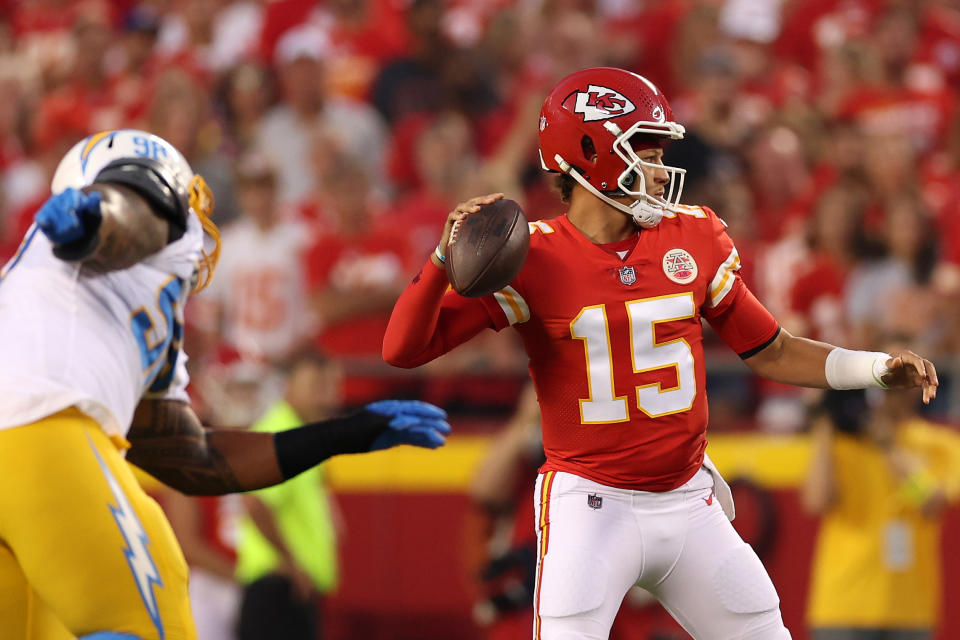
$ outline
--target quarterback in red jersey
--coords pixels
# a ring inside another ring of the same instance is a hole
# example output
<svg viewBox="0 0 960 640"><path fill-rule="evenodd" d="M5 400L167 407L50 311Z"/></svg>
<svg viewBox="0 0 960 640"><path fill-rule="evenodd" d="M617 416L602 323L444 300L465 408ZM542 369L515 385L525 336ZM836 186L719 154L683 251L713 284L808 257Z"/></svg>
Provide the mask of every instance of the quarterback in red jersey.
<svg viewBox="0 0 960 640"><path fill-rule="evenodd" d="M541 159L545 170L558 172L568 214L557 219L532 223L529 255L521 273L508 287L486 298L467 299L448 289L443 263L453 225L503 194L478 197L459 205L449 216L436 252L397 302L384 341L384 359L395 366L416 367L456 347L486 328L514 327L523 338L541 409L546 461L538 476L536 498L539 557L534 640L605 639L625 593L634 583L650 591L694 638L787 639L776 591L754 551L735 534L730 490L706 455L707 407L701 321L705 319L755 373L780 382L821 388L923 387L925 402L936 395L937 379L933 364L910 352L891 354L847 350L788 334L752 294L739 277L740 259L720 217L707 208L680 205L684 170L662 164L664 142L684 136L661 92L647 79L620 69L598 68L577 72L561 81L546 98L539 123Z"/></svg>

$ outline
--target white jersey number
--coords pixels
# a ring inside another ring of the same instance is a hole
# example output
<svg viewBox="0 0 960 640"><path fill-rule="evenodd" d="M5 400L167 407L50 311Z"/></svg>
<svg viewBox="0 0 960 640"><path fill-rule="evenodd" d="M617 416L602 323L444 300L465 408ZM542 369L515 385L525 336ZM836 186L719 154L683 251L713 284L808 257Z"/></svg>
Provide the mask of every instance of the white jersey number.
<svg viewBox="0 0 960 640"><path fill-rule="evenodd" d="M696 395L696 384L693 355L689 344L683 338L657 343L655 335L656 326L661 323L693 318L696 311L692 292L625 302L629 320L632 363L634 374L669 368L675 368L678 382L676 387L664 389L658 381L636 387L636 407L649 417L654 418L690 410ZM605 305L583 307L570 325L571 336L584 342L589 398L579 400L582 423L586 425L629 421L627 396L615 396L609 329Z"/></svg>

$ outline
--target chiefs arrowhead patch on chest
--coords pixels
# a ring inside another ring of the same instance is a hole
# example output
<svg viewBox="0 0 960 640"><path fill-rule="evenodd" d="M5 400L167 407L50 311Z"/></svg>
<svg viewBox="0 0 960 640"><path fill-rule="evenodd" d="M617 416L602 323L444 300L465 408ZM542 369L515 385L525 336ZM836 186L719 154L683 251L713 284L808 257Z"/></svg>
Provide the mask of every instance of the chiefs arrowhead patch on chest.
<svg viewBox="0 0 960 640"><path fill-rule="evenodd" d="M698 267L692 255L684 249L676 248L667 251L663 256L662 265L663 270L668 279L678 284L688 284L695 280L698 274Z"/></svg>

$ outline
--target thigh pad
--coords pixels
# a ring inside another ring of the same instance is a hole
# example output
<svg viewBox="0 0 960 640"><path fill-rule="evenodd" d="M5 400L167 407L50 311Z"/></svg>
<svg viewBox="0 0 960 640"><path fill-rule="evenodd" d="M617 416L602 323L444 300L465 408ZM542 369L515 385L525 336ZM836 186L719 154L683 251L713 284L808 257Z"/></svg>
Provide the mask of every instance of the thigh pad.
<svg viewBox="0 0 960 640"><path fill-rule="evenodd" d="M540 587L540 612L541 616L560 617L569 616L593 610L601 606L607 591L609 569L607 561L591 549L586 547L570 547L559 553L551 550L544 558L541 568L542 576Z"/></svg>
<svg viewBox="0 0 960 640"><path fill-rule="evenodd" d="M779 604L779 599L774 586L760 560L749 545L744 544L730 551L715 571L712 582L717 597L727 610L734 613L757 613L777 608Z"/></svg>

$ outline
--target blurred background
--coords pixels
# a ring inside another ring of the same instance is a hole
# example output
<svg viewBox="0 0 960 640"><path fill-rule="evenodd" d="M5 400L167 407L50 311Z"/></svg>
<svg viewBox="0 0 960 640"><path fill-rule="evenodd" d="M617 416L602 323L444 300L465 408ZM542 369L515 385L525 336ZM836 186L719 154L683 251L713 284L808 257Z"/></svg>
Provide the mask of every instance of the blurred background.
<svg viewBox="0 0 960 640"><path fill-rule="evenodd" d="M711 457L738 489L738 530L757 548L780 592L784 617L796 639L818 626L904 626L935 629L938 639L960 636L960 561L941 544L960 534L960 518L950 505L960 492L960 450L953 425L960 420L960 129L960 2L954 0L220 0L0 0L0 263L14 253L65 151L83 136L108 128L138 127L160 135L180 149L213 189L224 248L214 285L190 301L187 336L194 403L209 424L247 427L283 399L300 416L323 416L384 397L422 398L449 410L455 434L439 452L399 450L333 460L313 480L315 521L290 525L302 539L261 570L287 576L317 615L317 638L378 640L528 638L533 531L532 486L539 457L536 406L526 389L525 357L514 335L485 335L417 371L394 370L380 360L381 339L393 303L436 244L447 211L464 198L497 190L520 202L530 220L551 218L565 211L537 160L537 113L548 88L568 73L590 66L618 66L643 74L660 86L689 135L669 148L665 162L688 169L683 202L710 206L725 220L741 254L746 282L790 332L855 348L908 347L935 360L942 381L936 402L922 408L915 396L829 395L758 381L712 333L707 338ZM190 562L215 585L195 595L210 638L232 637L238 603L258 572L233 577L236 546L251 523L277 545L264 514L282 521L283 498L188 501L152 485L173 520ZM629 593L612 639L686 637L643 593ZM838 571L838 549L868 549L861 564ZM884 598L921 614L886 620ZM844 459L871 465L844 479ZM865 514L849 506L859 501L887 505Z"/></svg>

